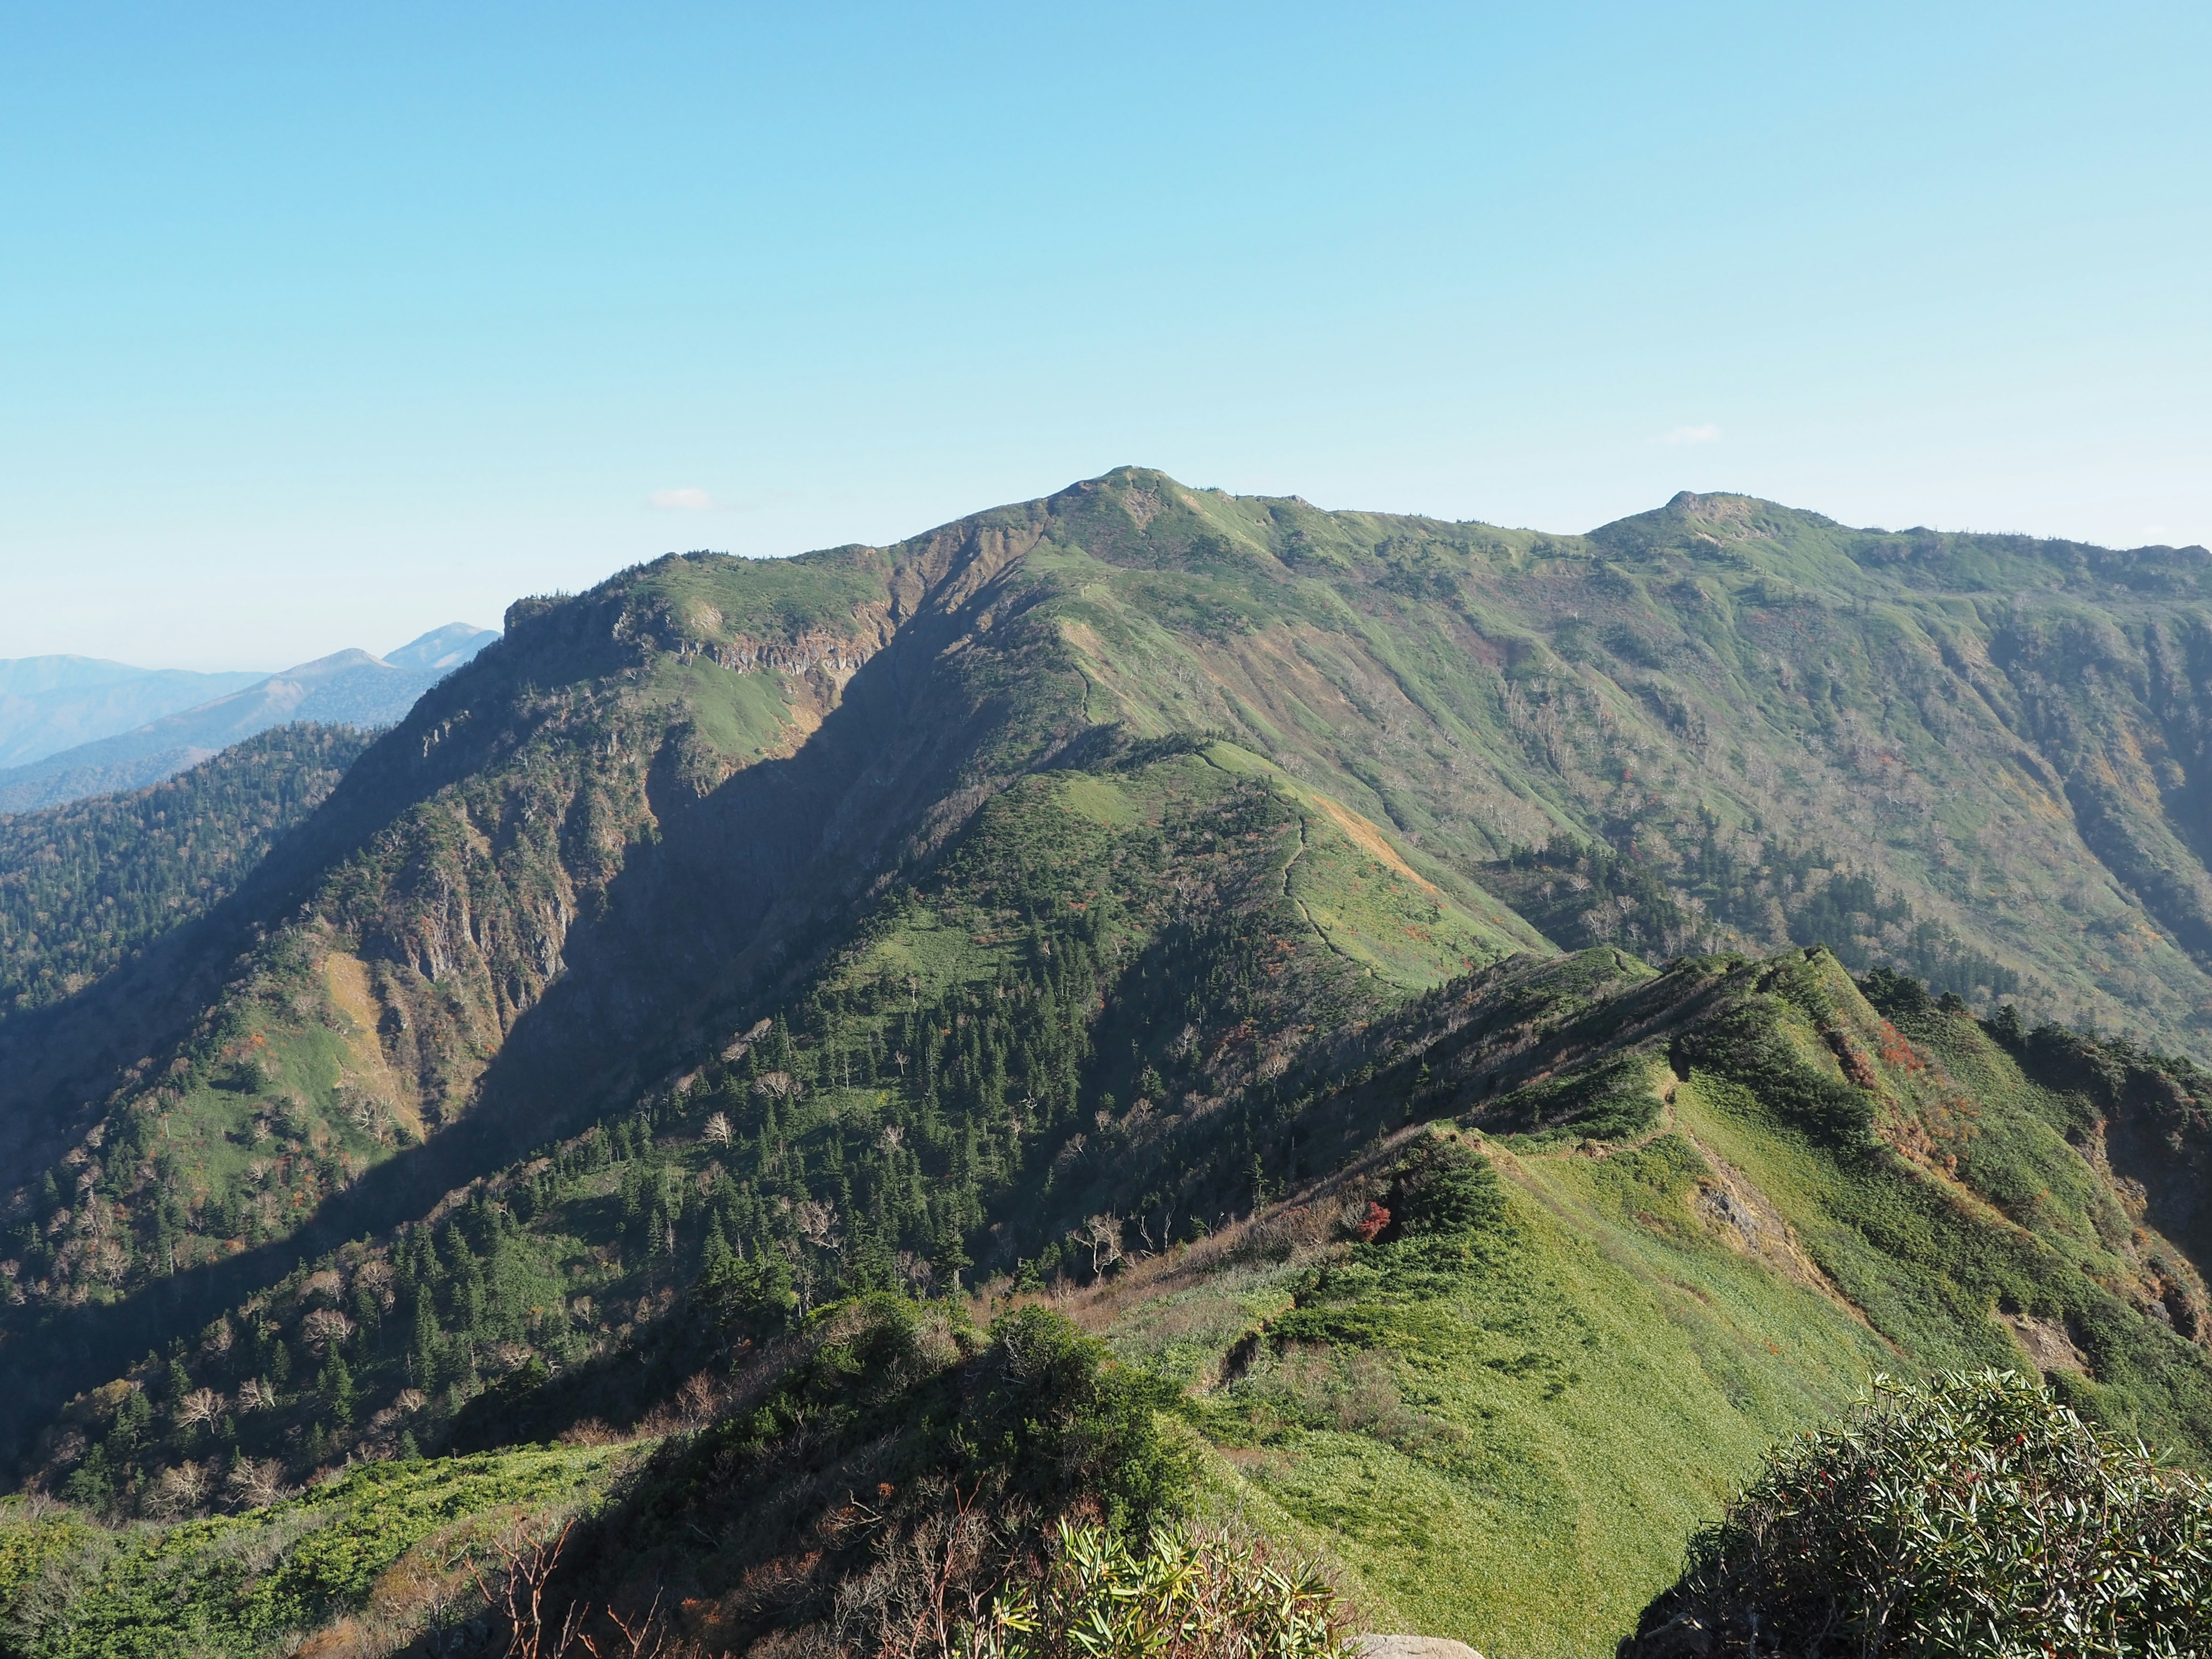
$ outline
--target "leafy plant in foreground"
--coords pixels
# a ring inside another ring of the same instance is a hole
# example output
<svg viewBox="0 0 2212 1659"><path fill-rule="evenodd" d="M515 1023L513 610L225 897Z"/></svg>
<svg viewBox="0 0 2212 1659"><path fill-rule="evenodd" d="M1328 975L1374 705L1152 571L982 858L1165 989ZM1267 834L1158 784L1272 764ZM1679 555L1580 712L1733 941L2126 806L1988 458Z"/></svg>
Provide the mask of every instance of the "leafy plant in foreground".
<svg viewBox="0 0 2212 1659"><path fill-rule="evenodd" d="M1063 1520L1055 1531L1050 1560L1034 1578L1015 1584L993 1607L990 1625L971 1644L980 1659L1345 1659L1352 1650L1346 1611L1328 1579L1310 1562L1279 1559L1258 1541L1228 1531L1190 1526L1156 1530L1140 1551L1099 1527L1072 1525Z"/></svg>
<svg viewBox="0 0 2212 1659"><path fill-rule="evenodd" d="M1648 1609L1637 1638L1622 1645L1626 1659L1668 1659L1674 1655L1914 1656L2144 1656L2161 1659L2197 1653L2212 1620L2212 1487L2088 1426L2046 1389L2011 1371L1946 1372L1923 1388L1879 1377L1851 1419L1780 1451L1720 1523L1694 1540L1686 1576Z"/></svg>

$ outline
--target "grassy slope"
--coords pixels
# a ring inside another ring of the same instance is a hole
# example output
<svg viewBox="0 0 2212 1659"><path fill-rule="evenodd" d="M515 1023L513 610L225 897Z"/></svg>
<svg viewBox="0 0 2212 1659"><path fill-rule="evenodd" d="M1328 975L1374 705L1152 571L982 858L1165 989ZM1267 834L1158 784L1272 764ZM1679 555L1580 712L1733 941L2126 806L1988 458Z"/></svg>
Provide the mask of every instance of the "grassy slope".
<svg viewBox="0 0 2212 1659"><path fill-rule="evenodd" d="M1767 843L1863 870L1909 913L1896 921L1862 919L1872 951L1895 956L1920 924L2020 977L2033 1011L2201 1044L2208 1006L2200 816L2212 579L2202 557L2170 550L2124 555L2020 538L1886 536L1740 497L1691 498L1581 538L1351 514L1188 490L1152 473L1103 480L1048 544L1067 636L1100 704L1147 730L1212 724L1231 730L1465 871L1560 832L1620 843L1686 890L1702 842L1743 866L1742 884L1771 913L1709 917L1685 942L1782 945L1796 898ZM1134 536L1123 502L1146 518Z"/></svg>
<svg viewBox="0 0 2212 1659"><path fill-rule="evenodd" d="M1504 1224L1465 1273L1338 1325L1339 1344L1270 1351L1211 1399L1204 1420L1250 1484L1328 1540L1409 1628L1462 1637L1495 1654L1595 1652L1678 1568L1680 1546L1774 1439L1832 1409L1883 1356L1880 1344L1831 1302L1748 1263L1701 1228L1688 1202L1697 1158L1686 1144L1670 1139L1604 1161L1521 1159L1504 1166L1513 1188ZM1301 1267L1206 1285L1128 1314L1114 1328L1122 1352L1188 1362L1206 1304L1234 1289L1236 1315L1215 1328L1235 1338L1252 1316L1287 1311Z"/></svg>
<svg viewBox="0 0 2212 1659"><path fill-rule="evenodd" d="M1901 1020L1905 1060L1835 969L1734 963L1662 979L1607 950L1544 968L1497 957L1541 941L1476 881L1502 853L1562 830L1612 838L1666 883L1714 844L1771 911L1707 932L1779 943L1808 845L1879 875L1882 914L1842 917L1878 948L1902 915L2021 975L2029 1002L2190 1036L2205 988L2185 951L2202 572L2185 556L2132 557L2007 538L1887 538L1723 496L1571 539L1228 499L1131 472L916 539L773 565L665 560L575 600L520 606L506 640L371 752L254 900L278 921L171 1048L147 1048L93 1134L18 1202L20 1286L39 1313L107 1300L140 1341L235 1255L265 1293L229 1316L257 1363L288 1354L279 1408L233 1425L256 1452L388 1448L399 1425L377 1417L414 1360L406 1311L362 1305L358 1274L387 1244L331 1259L358 1322L350 1424L301 1322L323 1299L277 1243L322 1215L347 1235L428 1214L438 1192L368 1180L380 1164L480 1175L544 1132L546 1099L581 1117L647 1108L657 1135L599 1164L497 1175L466 1213L492 1271L488 1304L439 1291L428 1435L508 1364L534 1355L580 1373L652 1337L719 1228L795 1239L779 1203L833 1196L846 1232L799 1259L828 1286L896 1274L894 1252L1044 1270L1089 1260L1082 1224L1103 1215L1127 1244L1188 1234L1333 1168L1414 1116L1454 1115L1510 1143L1510 1220L1467 1284L1425 1281L1394 1349L1359 1338L1391 1429L1296 1425L1424 1487L1579 1562L1581 1528L1630 1561L1655 1564L1756 1442L1847 1388L1870 1337L1848 1312L1802 1364L1790 1299L1843 1293L1911 1363L2017 1350L1992 1305L2090 1362L2081 1399L2176 1444L2202 1445L2201 1360L2149 1314L2203 1299L2192 1270L2074 1150L2095 1139L2081 1105L1951 1016ZM1605 1494L1633 1457L1575 1462L1562 1415L1612 1389L1620 1419L1680 1483L1666 1518L1629 1522ZM1425 1342L1455 1385L1531 1391L1520 1429L1547 1453L1526 1492L1485 1492L1454 1462L1504 1407L1413 1374ZM1269 1297L1310 1290L1259 1277L1177 1339L1176 1364L1205 1379ZM1278 1507L1380 1529L1398 1508L1345 1474ZM1528 1630L1574 1598L1516 1553L1486 1559ZM762 1053L732 1041L779 1006L793 1015L783 1105L767 1110ZM186 1451L160 1418L117 1443L115 1492ZM1672 1380L1646 1401L1583 1346L1589 1331ZM1731 1401L1707 1461L1668 1425L1711 1395ZM1699 1050L1676 1039L1716 1000L1759 1014ZM1363 1555L1370 1581L1411 1595L1413 1544ZM1288 1442L1250 1447L1259 1486L1302 1468ZM514 1238L483 1213L526 1190L544 1205ZM443 1163L417 1158L490 1101L480 1133ZM933 1106L909 1071L927 1045L952 1081ZM1424 988L1475 965L1473 1011ZM1046 945L1081 951L1085 981L1055 977ZM1199 730L1239 739L1131 747L1129 738ZM229 1392L255 1373L225 1358L204 1379ZM1472 1019L1443 1043L1419 1031L1436 1013ZM112 1427L88 1395L68 1432ZM161 1361L134 1376L149 1398L167 1392ZM736 1138L699 1139L717 1109Z"/></svg>
<svg viewBox="0 0 2212 1659"><path fill-rule="evenodd" d="M1246 1486L1343 1554L1384 1617L1513 1656L1604 1653L1678 1569L1681 1547L1775 1440L1831 1413L1869 1374L1963 1364L2034 1365L2022 1340L2068 1332L2090 1376L2058 1357L2052 1379L2085 1408L2196 1462L2212 1455L2212 1364L2155 1317L2146 1259L2169 1247L2118 1212L2124 1194L2052 1126L2080 1118L2080 1105L2033 1083L1972 1020L1926 1009L1909 1044L1825 957L1711 965L1614 989L1613 1019L1633 1026L1662 991L1674 1008L1656 1037L1687 1069L1628 1145L1510 1133L1488 1144L1507 1201L1463 1261L1431 1272L1380 1245L1346 1243L1341 1218L1385 1192L1389 1146L1247 1226L1090 1294L1085 1313L1124 1352L1200 1389L1199 1418ZM1427 1061L1439 1079L1454 1063L1437 1044L1413 1042L1396 1066L1314 1115L1374 1106ZM1577 1047L1572 1016L1536 1052L1471 1046L1526 1071ZM1511 1117L1513 1092L1486 1096L1472 1122ZM1824 1115L1839 1101L1864 1113L1860 1134ZM1430 1099L1465 1087L1431 1079Z"/></svg>
<svg viewBox="0 0 2212 1659"><path fill-rule="evenodd" d="M439 1462L373 1465L278 1503L228 1516L114 1531L91 1526L67 1510L36 1513L15 1502L0 1510L0 1639L24 1659L166 1659L184 1653L248 1655L299 1651L302 1637L324 1632L309 1651L389 1650L438 1623L446 1607L471 1605L465 1559L519 1522L535 1523L587 1506L604 1493L632 1453L605 1448L520 1451Z"/></svg>
<svg viewBox="0 0 2212 1659"><path fill-rule="evenodd" d="M1073 1293L1065 1304L1129 1360L1186 1388L1185 1414L1216 1449L1207 1501L1343 1560L1374 1624L1455 1634L1500 1656L1603 1653L1677 1571L1681 1547L1775 1440L1834 1411L1872 1370L2034 1362L2021 1345L2040 1331L2075 1343L2094 1376L2036 1351L2082 1407L2197 1462L2212 1451L2212 1370L2203 1352L2148 1316L2146 1261L2169 1245L2112 1208L2126 1196L2057 1127L2082 1127L2082 1101L2038 1083L1977 1024L1922 1001L1887 1019L1824 955L1692 962L1662 975L1601 949L1557 962L1511 957L1384 1012L1324 1065L1283 1073L1284 1133L1334 1169L1253 1215ZM485 1270L495 1318L588 1381L592 1343L565 1347L526 1316L534 1305L634 1320L605 1351L626 1376L659 1366L641 1406L712 1355L669 1361L649 1320L674 1266L629 1253L617 1198L652 1180L687 1190L732 1152L674 1131L524 1207L523 1247L495 1250ZM1007 982L975 879L1049 843L1036 816L1143 836L1151 809L1204 793L1218 767L1184 754L1119 773L1052 775L997 806L934 885L900 900L845 972L935 975L932 990ZM1503 1190L1497 1211L1448 1236L1357 1241L1349 1230L1375 1200L1405 1210L1392 1175L1436 1127L1403 1127L1408 1106L1484 1149ZM783 1121L787 1138L822 1146L842 1124L866 1145L897 1095L823 1089ZM488 1396L477 1428L544 1435L613 1397L552 1393ZM1014 1205L1081 1214L1050 1182L1015 1189ZM306 1285L264 1305L280 1325L316 1300ZM395 1465L423 1493L467 1471ZM1141 1146L1119 1155L1124 1192L1147 1179ZM1140 914L1122 915L1127 963L1145 961ZM1588 1075L1607 1086L1542 1092L1546 1079ZM435 1432L435 1403L402 1420ZM382 1385L363 1364L364 1411Z"/></svg>

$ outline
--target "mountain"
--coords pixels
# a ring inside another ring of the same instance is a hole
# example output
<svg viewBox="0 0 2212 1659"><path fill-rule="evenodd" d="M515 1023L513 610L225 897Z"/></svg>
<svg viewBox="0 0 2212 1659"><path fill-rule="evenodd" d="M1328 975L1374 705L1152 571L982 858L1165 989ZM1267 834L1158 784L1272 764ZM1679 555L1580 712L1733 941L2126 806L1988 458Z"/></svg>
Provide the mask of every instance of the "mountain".
<svg viewBox="0 0 2212 1659"><path fill-rule="evenodd" d="M207 673L148 670L99 659L70 655L0 660L0 769L24 765L58 751L119 733L253 684L263 677L254 672Z"/></svg>
<svg viewBox="0 0 2212 1659"><path fill-rule="evenodd" d="M95 798L0 819L0 1018L71 996L149 944L197 918L224 898L280 838L321 803L368 740L354 728L300 725L279 727L243 741L173 778L137 792Z"/></svg>
<svg viewBox="0 0 2212 1659"><path fill-rule="evenodd" d="M430 690L223 898L75 993L0 1022L0 1118L9 1134L0 1408L26 1480L79 1507L6 1535L9 1626L62 1652L69 1630L252 1652L289 1630L392 1652L462 1605L454 1504L534 1516L588 1503L563 1592L640 1612L653 1586L708 1651L799 1641L903 1596L896 1570L988 1492L1008 1561L1056 1514L1136 1517L1190 1503L1334 1560L1370 1620L1528 1655L1608 1650L1768 1446L1839 1408L1871 1372L2000 1363L2038 1371L2077 1409L2199 1465L2212 1458L2207 1040L2205 735L2212 706L2212 554L1848 527L1748 497L1698 495L1578 538L1239 499L1132 469L900 543L766 562L675 556L510 611L503 637ZM94 1522L237 1512L152 1534ZM368 1465L270 1507L284 1487Z"/></svg>
<svg viewBox="0 0 2212 1659"><path fill-rule="evenodd" d="M468 624L457 623L447 624L385 655L383 660L392 666L415 672L442 675L461 665L498 637L496 631L477 629Z"/></svg>
<svg viewBox="0 0 2212 1659"><path fill-rule="evenodd" d="M0 812L26 811L94 795L138 788L181 770L244 738L292 720L372 728L397 722L423 691L498 635L457 623L433 631L381 659L360 650L346 650L264 678L254 678L244 688L94 741L59 749L0 772Z"/></svg>

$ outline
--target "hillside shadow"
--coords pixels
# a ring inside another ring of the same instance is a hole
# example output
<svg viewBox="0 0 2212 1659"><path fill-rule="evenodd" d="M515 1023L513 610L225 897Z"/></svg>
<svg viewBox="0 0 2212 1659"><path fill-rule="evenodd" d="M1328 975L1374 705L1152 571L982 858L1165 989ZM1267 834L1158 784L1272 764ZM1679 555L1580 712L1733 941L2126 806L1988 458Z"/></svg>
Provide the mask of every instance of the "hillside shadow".
<svg viewBox="0 0 2212 1659"><path fill-rule="evenodd" d="M842 940L888 851L911 836L992 725L994 713L950 682L939 654L964 623L957 615L917 617L854 676L838 705L792 756L748 765L702 799L660 767L650 781L662 830L659 842L634 848L599 910L569 933L562 976L516 1023L483 1077L477 1106L458 1124L372 1168L295 1234L160 1280L113 1304L59 1310L9 1333L0 1364L9 1453L20 1459L26 1434L70 1397L201 1326L301 1262L423 1213L444 1194L625 1104ZM305 859L296 849L283 868L224 908L229 927L179 942L204 952L241 940L254 915L298 886ZM352 803L350 830L362 831L362 810Z"/></svg>
<svg viewBox="0 0 2212 1659"><path fill-rule="evenodd" d="M224 979L262 930L309 901L332 864L483 762L492 744L483 733L471 742L440 743L433 735L461 726L474 708L502 708L543 665L545 649L527 650L502 641L428 690L404 720L366 748L322 804L276 842L234 890L202 914L147 941L134 955L60 1002L0 1021L0 1183L11 1186L45 1169L95 1116L137 1060L175 1044L219 994Z"/></svg>

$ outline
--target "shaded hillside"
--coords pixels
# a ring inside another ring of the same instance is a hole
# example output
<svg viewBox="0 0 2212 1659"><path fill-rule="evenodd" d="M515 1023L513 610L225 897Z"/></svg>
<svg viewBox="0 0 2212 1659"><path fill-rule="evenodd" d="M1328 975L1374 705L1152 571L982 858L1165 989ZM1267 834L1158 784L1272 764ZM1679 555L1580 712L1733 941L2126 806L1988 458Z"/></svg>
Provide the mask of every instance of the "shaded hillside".
<svg viewBox="0 0 2212 1659"><path fill-rule="evenodd" d="M1378 832L1240 750L1170 746L1102 757L1100 770L1048 770L996 796L915 884L894 884L789 1013L708 1051L708 1071L665 1083L647 1101L688 1099L719 1078L732 1167L759 1170L790 1154L794 1186L755 1184L725 1226L739 1239L758 1231L762 1205L786 1217L813 1198L858 1279L811 1257L797 1265L798 1291L912 1283L914 1262L951 1282L975 1251L997 1262L1060 1247L1042 1228L1054 1214L1084 1214L1095 1171L1120 1169L1183 1118L1211 1118L1258 1078L1277 1077L1310 1033L1365 1018L1404 994L1537 939L1471 889L1462 898L1372 854ZM186 1054L159 1126L152 1203L127 1233L84 1159L30 1198L14 1284L50 1332L102 1328L100 1297L75 1316L60 1311L109 1262L154 1260L166 1312L196 1269L215 1294L244 1295L258 1260L289 1267L301 1218L325 1206L348 1232L410 1191L377 1169L422 1183L448 1140L377 1042L369 968L313 929L271 953L231 1006L228 1028ZM1234 1207L1243 1176L1177 1197L1169 1163L1164 1201L1186 1220ZM1044 1201L1031 1224L989 1249L994 1215L1028 1191ZM459 1371L420 1374L473 1388L483 1376L471 1338ZM106 1170L144 1157L137 1140L102 1146ZM626 1267L585 1292L603 1301L633 1277ZM329 1011L316 1030L292 1024L301 1005ZM835 1185L811 1194L805 1170L835 1170ZM144 1327L117 1322L115 1341L141 1344ZM527 1146L547 1125L515 1127ZM439 1010L409 1011L418 1030Z"/></svg>
<svg viewBox="0 0 2212 1659"><path fill-rule="evenodd" d="M240 744L173 779L143 790L0 819L0 1018L74 995L162 934L198 918L228 895L280 838L320 804L367 744L367 737L349 729L303 725L283 727Z"/></svg>

